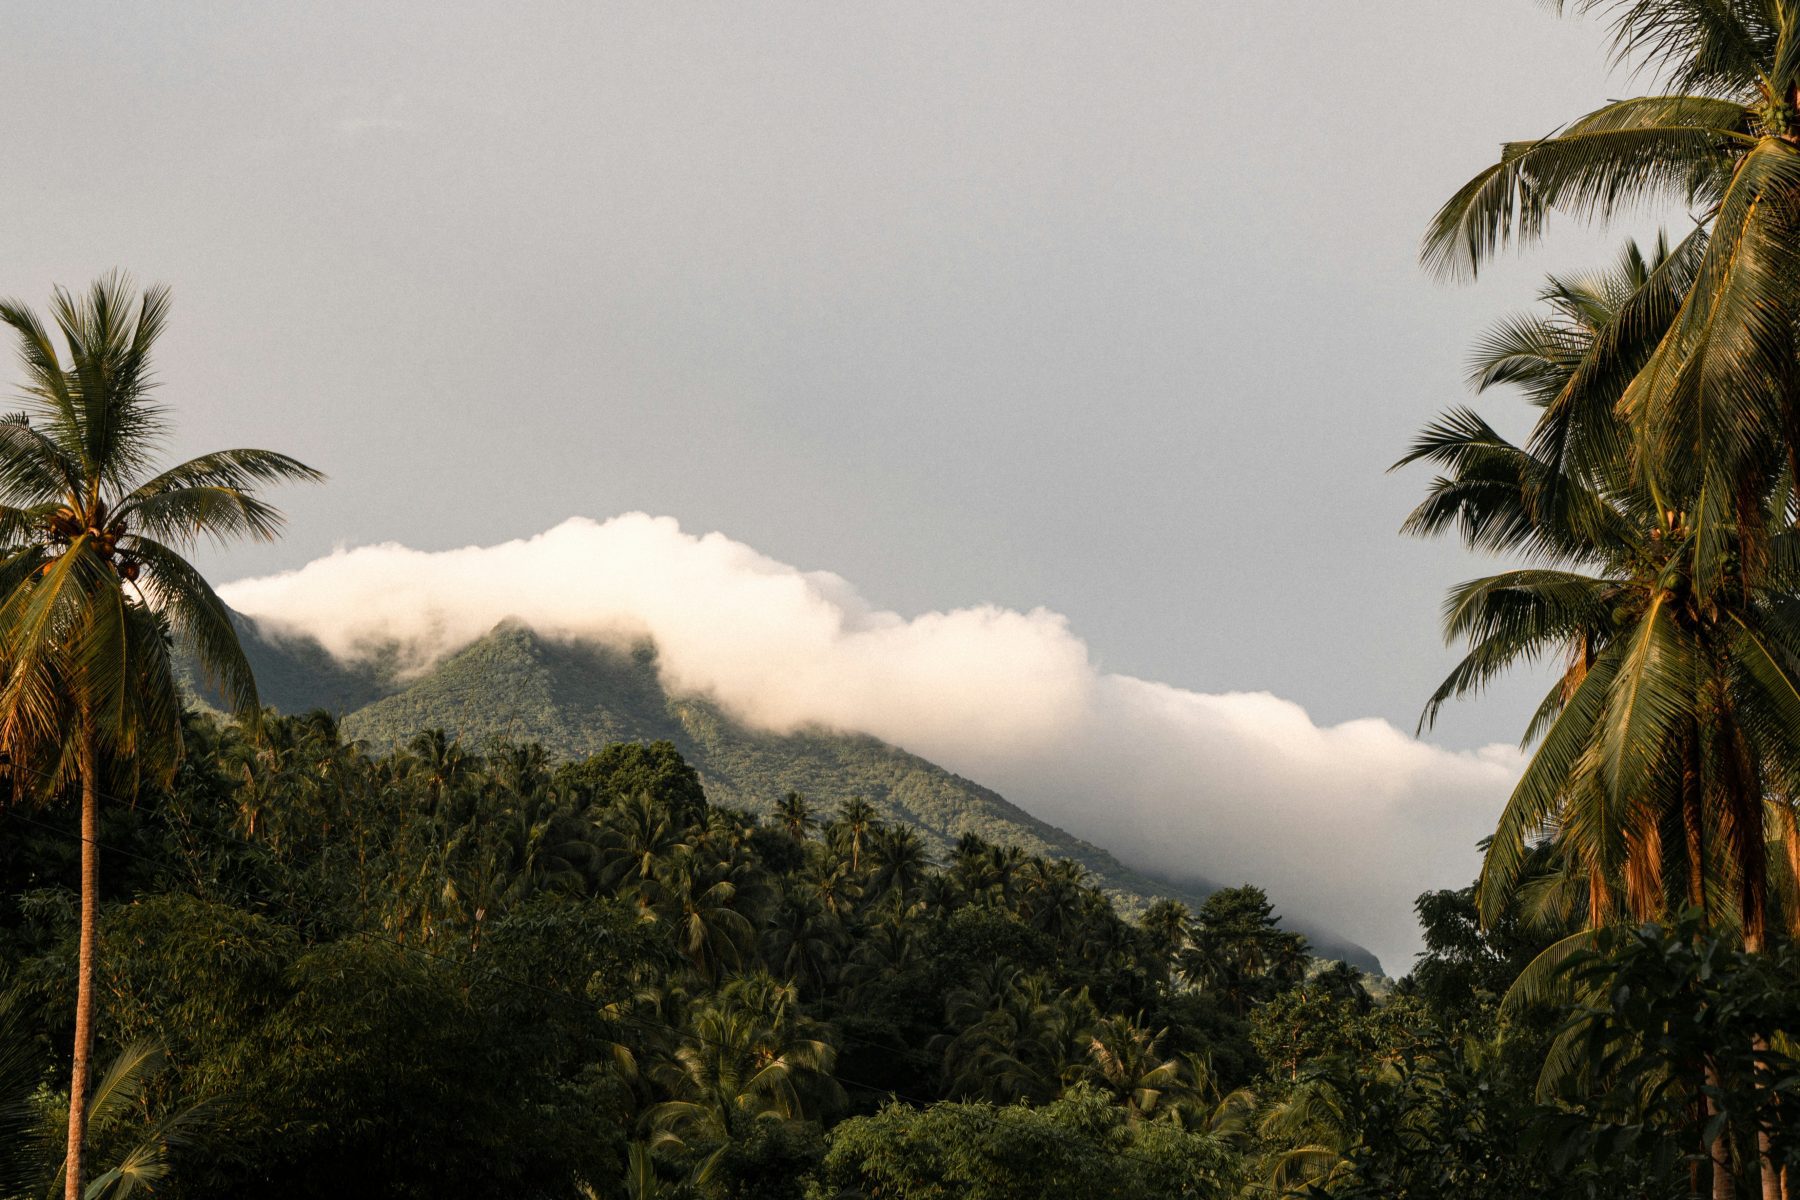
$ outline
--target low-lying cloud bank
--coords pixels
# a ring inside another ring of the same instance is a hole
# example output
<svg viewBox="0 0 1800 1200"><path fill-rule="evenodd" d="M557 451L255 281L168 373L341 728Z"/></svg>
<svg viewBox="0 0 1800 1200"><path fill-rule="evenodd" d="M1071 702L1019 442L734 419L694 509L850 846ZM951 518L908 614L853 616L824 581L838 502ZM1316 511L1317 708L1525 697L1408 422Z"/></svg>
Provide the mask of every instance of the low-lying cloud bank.
<svg viewBox="0 0 1800 1200"><path fill-rule="evenodd" d="M547 635L599 639L652 637L670 690L708 692L746 721L778 731L816 724L871 733L998 790L1036 815L1106 847L1142 870L1264 885L1280 905L1371 947L1393 973L1403 972L1419 944L1410 906L1420 890L1465 884L1477 865L1475 842L1489 830L1519 766L1516 752L1504 746L1467 754L1430 746L1375 718L1321 728L1298 705L1265 693L1203 694L1100 670L1059 613L982 607L905 617L873 608L841 577L782 564L718 533L685 534L674 519L632 513L603 522L574 518L535 538L433 553L388 543L340 551L293 571L220 588L225 601L273 629L310 634L343 659L394 641L418 670L515 616Z"/></svg>

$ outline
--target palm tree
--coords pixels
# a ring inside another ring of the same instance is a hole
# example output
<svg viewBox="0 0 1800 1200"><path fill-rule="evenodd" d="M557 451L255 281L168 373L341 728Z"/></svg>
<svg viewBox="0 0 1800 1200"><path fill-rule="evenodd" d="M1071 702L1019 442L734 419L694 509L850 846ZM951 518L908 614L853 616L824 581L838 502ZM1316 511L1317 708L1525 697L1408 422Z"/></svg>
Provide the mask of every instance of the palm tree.
<svg viewBox="0 0 1800 1200"><path fill-rule="evenodd" d="M775 812L780 826L797 842L806 843L812 831L818 827L819 822L813 815L812 808L801 793L790 790L776 803Z"/></svg>
<svg viewBox="0 0 1800 1200"><path fill-rule="evenodd" d="M260 711L255 685L226 608L185 556L199 539L274 538L282 521L278 511L252 493L257 485L322 478L294 459L263 450L225 450L152 473L153 460L169 429L165 408L152 402L151 354L168 315L168 290L153 287L134 299L129 281L116 275L97 281L83 298L57 289L51 311L67 351L67 364L39 318L20 302L0 301L0 319L15 333L25 377L22 412L0 420L0 741L20 790L50 792L77 781L81 789L82 901L65 1195L82 1195L82 1153L93 1020L93 980L98 894L98 808L104 773L112 763L127 784L143 774L168 779L181 752L181 698L170 649L171 636L190 648L231 709L252 722Z"/></svg>
<svg viewBox="0 0 1800 1200"><path fill-rule="evenodd" d="M735 980L691 1013L689 1028L671 1055L651 1071L671 1097L647 1113L658 1146L690 1148L717 1147L693 1173L702 1182L720 1153L744 1133L746 1122L765 1120L792 1121L815 1115L842 1102L842 1092L831 1075L836 1050L798 1011L798 999L793 990L760 973Z"/></svg>
<svg viewBox="0 0 1800 1200"><path fill-rule="evenodd" d="M1350 1170L1349 1154L1357 1140L1357 1115L1352 1101L1329 1079L1321 1076L1304 1080L1263 1115L1257 1130L1260 1140L1269 1148L1265 1154L1266 1176L1252 1193L1281 1198L1329 1194L1331 1187Z"/></svg>
<svg viewBox="0 0 1800 1200"><path fill-rule="evenodd" d="M1163 1046L1170 1032L1166 1028L1153 1033L1124 1018L1115 1016L1098 1021L1088 1039L1088 1062L1070 1073L1078 1078L1085 1078L1109 1092L1126 1110L1130 1121L1135 1122L1159 1112L1199 1101L1199 1084L1191 1072L1191 1063L1179 1055L1164 1053Z"/></svg>
<svg viewBox="0 0 1800 1200"><path fill-rule="evenodd" d="M206 1101L156 1117L151 1116L148 1092L165 1063L164 1051L154 1044L139 1042L126 1046L108 1067L89 1098L89 1160L98 1159L105 1167L86 1185L86 1195L97 1200L122 1200L141 1186L146 1192L171 1172L170 1151L188 1145L213 1114L214 1105ZM38 1045L17 1005L18 991L0 995L0 1182L0 1196L54 1195L61 1188L68 1163L62 1132L67 1118L58 1101L39 1088L44 1075Z"/></svg>
<svg viewBox="0 0 1800 1200"><path fill-rule="evenodd" d="M435 812L448 796L452 795L480 766L478 758L468 753L457 739L440 727L420 731L409 740L407 748L412 757L408 765L411 771L425 781L431 807Z"/></svg>
<svg viewBox="0 0 1800 1200"><path fill-rule="evenodd" d="M816 897L797 888L790 888L763 935L765 960L785 977L796 980L811 988L823 988L844 941L842 924Z"/></svg>
<svg viewBox="0 0 1800 1200"><path fill-rule="evenodd" d="M1026 855L1019 847L1009 845L1004 847L993 847L988 854L988 877L991 896L1004 906L1011 906L1015 903L1027 860Z"/></svg>
<svg viewBox="0 0 1800 1200"><path fill-rule="evenodd" d="M860 873L862 852L865 840L879 825L874 807L867 801L859 797L854 797L842 805L832 827L833 834L849 847L851 861L850 868L853 874Z"/></svg>
<svg viewBox="0 0 1800 1200"><path fill-rule="evenodd" d="M1166 961L1174 958L1185 945L1192 916L1186 905L1176 900L1163 898L1152 902L1139 919L1138 926L1146 935L1155 951Z"/></svg>
<svg viewBox="0 0 1800 1200"><path fill-rule="evenodd" d="M1020 1101L1047 1102L1055 1096L1072 1063L1086 1056L1089 1030L1098 1015L1087 992L1056 992L1045 975L1026 973L1000 960L945 997L947 1023L956 1032L933 1037L930 1047L942 1056L945 1094L952 1096L978 1098L1004 1103Z"/></svg>
<svg viewBox="0 0 1800 1200"><path fill-rule="evenodd" d="M469 852L460 866L470 923L469 940L471 952L478 950L485 924L541 892L580 894L587 889L600 856L591 825L577 814L572 803L560 799L547 787L547 771L533 790L522 793L512 790L516 778L507 764L510 754L488 760L500 769L482 806L450 839L467 843Z"/></svg>
<svg viewBox="0 0 1800 1200"><path fill-rule="evenodd" d="M817 899L832 917L841 919L849 913L863 894L863 887L851 864L833 852L826 850L812 856L803 877Z"/></svg>
<svg viewBox="0 0 1800 1200"><path fill-rule="evenodd" d="M1631 400L1701 286L1704 262L1691 274L1674 251L1630 252L1612 273L1546 288L1547 312L1503 325L1477 358L1476 384L1520 383L1543 411L1527 445L1515 447L1472 411L1456 409L1425 429L1403 462L1432 461L1445 470L1407 522L1407 531L1431 535L1455 527L1472 547L1517 554L1532 564L1454 588L1446 604L1445 632L1466 641L1470 651L1431 698L1422 726L1446 699L1474 692L1516 663L1548 658L1566 664L1524 735L1535 750L1489 844L1477 893L1483 919L1492 922L1517 893L1532 844L1547 839L1586 882L1589 925L1605 925L1621 909L1641 922L1688 904L1740 930L1748 950L1762 949L1770 894L1767 831L1773 828L1791 861L1800 862L1800 833L1793 802L1800 776L1800 540L1793 518L1796 477L1737 472L1728 480L1662 467L1630 426L1653 418ZM1730 1188L1722 1141L1714 1147L1716 1192ZM1771 1196L1779 1181L1765 1154L1762 1185ZM1648 364L1636 371L1630 361L1652 343ZM1714 488L1729 485L1729 504L1721 510Z"/></svg>
<svg viewBox="0 0 1800 1200"><path fill-rule="evenodd" d="M993 845L975 833L966 832L959 837L951 852L945 877L954 882L963 902L976 903L984 899L987 891L988 853Z"/></svg>
<svg viewBox="0 0 1800 1200"><path fill-rule="evenodd" d="M154 1121L145 1119L145 1092L165 1062L161 1048L143 1042L125 1047L98 1081L88 1102L90 1135L98 1144L93 1153L106 1168L85 1184L84 1195L89 1200L123 1200L140 1189L148 1193L172 1172L171 1151L188 1146L211 1115L214 1106L203 1101ZM53 1141L47 1138L41 1148L45 1166L54 1168L53 1190L57 1183L65 1183L70 1160Z"/></svg>
<svg viewBox="0 0 1800 1200"><path fill-rule="evenodd" d="M1706 597L1729 569L1720 544L1751 535L1739 502L1796 462L1800 430L1794 395L1796 318L1800 318L1800 6L1792 0L1568 0L1572 10L1611 9L1614 52L1661 84L1660 93L1612 102L1544 138L1506 144L1499 160L1465 185L1438 213L1425 237L1424 258L1447 273L1473 273L1497 248L1537 237L1552 211L1606 220L1628 205L1659 199L1681 205L1694 215L1691 285L1620 398L1645 455L1645 485L1667 511L1678 497L1701 559L1691 581Z"/></svg>
<svg viewBox="0 0 1800 1200"><path fill-rule="evenodd" d="M681 829L664 806L647 790L634 794L596 820L602 847L602 882L611 887L633 885L641 891L648 886L662 863L689 848Z"/></svg>
<svg viewBox="0 0 1800 1200"><path fill-rule="evenodd" d="M1079 864L1066 859L1050 863L1041 858L1033 858L1027 863L1020 912L1031 926L1059 940L1066 940L1087 913L1086 870Z"/></svg>
<svg viewBox="0 0 1800 1200"><path fill-rule="evenodd" d="M875 869L868 891L873 896L882 897L892 894L903 904L910 901L925 878L929 862L925 847L915 830L906 826L879 827L871 839L870 853Z"/></svg>
<svg viewBox="0 0 1800 1200"><path fill-rule="evenodd" d="M840 977L849 987L850 1004L859 1005L878 985L917 961L924 945L919 924L908 915L890 906L878 914L878 919L863 928L853 944L850 961L845 964Z"/></svg>
<svg viewBox="0 0 1800 1200"><path fill-rule="evenodd" d="M703 980L716 980L725 968L738 966L754 940L755 925L742 911L738 885L709 863L700 860L692 851L683 851L658 870L645 891L648 909L673 929L679 949Z"/></svg>
<svg viewBox="0 0 1800 1200"><path fill-rule="evenodd" d="M932 919L941 920L962 906L968 899L967 893L952 869L928 873L918 887L918 902L923 911Z"/></svg>
<svg viewBox="0 0 1800 1200"><path fill-rule="evenodd" d="M1477 896L1485 919L1493 920L1518 889L1531 844L1547 833L1587 878L1589 923L1602 925L1621 909L1643 921L1690 902L1739 926L1750 948L1762 945L1768 894L1765 818L1799 854L1791 797L1800 778L1800 606L1792 599L1800 574L1796 533L1761 534L1791 502L1787 486L1737 497L1739 520L1702 529L1693 517L1699 503L1656 490L1622 436L1607 400L1629 384L1618 376L1586 398L1588 416L1554 439L1564 450L1553 456L1546 430L1569 415L1556 399L1647 319L1642 289L1653 285L1670 258L1630 253L1612 274L1577 284L1553 280L1547 316L1512 322L1486 343L1477 364L1478 383L1524 382L1544 411L1528 446L1514 446L1472 411L1456 409L1425 429L1403 462L1430 461L1445 469L1405 527L1426 536L1455 527L1472 547L1516 553L1536 564L1459 585L1446 601L1445 631L1468 642L1469 652L1431 698L1422 725L1449 699L1477 691L1516 663L1547 658L1567 664L1527 729L1526 742L1538 744L1488 848ZM1738 564L1708 587L1699 578L1714 558Z"/></svg>

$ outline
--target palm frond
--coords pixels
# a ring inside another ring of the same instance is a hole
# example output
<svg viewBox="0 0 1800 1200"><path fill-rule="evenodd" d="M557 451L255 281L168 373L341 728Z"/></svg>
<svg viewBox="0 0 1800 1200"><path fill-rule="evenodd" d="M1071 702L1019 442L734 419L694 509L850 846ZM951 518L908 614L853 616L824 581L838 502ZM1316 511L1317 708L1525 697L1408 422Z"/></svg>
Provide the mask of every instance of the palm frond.
<svg viewBox="0 0 1800 1200"><path fill-rule="evenodd" d="M1528 846L1557 811L1605 709L1612 682L1618 674L1624 654L1620 644L1603 651L1550 726L1510 796L1485 856L1477 887L1477 901L1484 920L1496 920L1516 884L1527 857Z"/></svg>
<svg viewBox="0 0 1800 1200"><path fill-rule="evenodd" d="M239 719L256 723L261 710L253 673L240 645L227 608L201 574L175 550L141 534L130 539L130 552L142 561L144 570L139 584L152 607L166 618L175 637L192 649L209 684L214 684Z"/></svg>
<svg viewBox="0 0 1800 1200"><path fill-rule="evenodd" d="M1535 141L1508 143L1499 160L1462 187L1431 220L1420 255L1426 266L1440 275L1474 277L1485 260L1510 244L1533 241L1540 236L1547 216L1554 209L1580 217L1608 218L1627 206L1656 197L1692 202L1728 175L1735 155L1756 142L1743 131L1743 106L1689 97L1661 97L1651 102L1623 101L1595 111L1558 134ZM1650 118L1659 103L1661 120Z"/></svg>

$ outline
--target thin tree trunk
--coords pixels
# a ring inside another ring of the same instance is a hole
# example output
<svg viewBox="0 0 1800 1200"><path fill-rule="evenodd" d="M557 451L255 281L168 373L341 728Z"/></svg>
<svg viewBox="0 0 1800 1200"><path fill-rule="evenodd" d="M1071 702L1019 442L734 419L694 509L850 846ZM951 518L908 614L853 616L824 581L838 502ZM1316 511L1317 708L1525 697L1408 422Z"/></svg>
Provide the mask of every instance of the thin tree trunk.
<svg viewBox="0 0 1800 1200"><path fill-rule="evenodd" d="M1769 1124L1765 1119L1759 1123L1757 1136L1762 1200L1783 1200L1784 1189L1780 1171L1774 1163L1772 1141ZM1759 1034L1753 1039L1753 1047L1759 1057L1767 1054L1769 1049L1767 1041Z"/></svg>
<svg viewBox="0 0 1800 1200"><path fill-rule="evenodd" d="M1705 884L1705 820L1700 761L1699 728L1690 725L1687 736L1682 795L1689 873L1689 901L1699 908L1702 931L1710 932L1711 924ZM1723 1131L1704 1148L1711 1163L1713 1200L1734 1200L1735 1190L1727 1132ZM1709 1054L1705 1064L1705 1082L1716 1090L1722 1085L1717 1065ZM1718 1100L1712 1095L1706 1095L1705 1110L1709 1121L1719 1114Z"/></svg>
<svg viewBox="0 0 1800 1200"><path fill-rule="evenodd" d="M1784 1187L1781 1173L1774 1163L1771 1134L1768 1121L1759 1118L1757 1137L1761 1194L1763 1200L1783 1200ZM1767 1041L1759 1032L1752 1037L1753 1071L1761 1069L1756 1065L1766 1059L1770 1048ZM1764 936L1761 928L1746 932L1745 948L1748 953L1759 954L1764 951ZM1754 1090L1759 1100L1769 1099L1762 1095L1762 1087L1759 1082Z"/></svg>
<svg viewBox="0 0 1800 1200"><path fill-rule="evenodd" d="M1712 1172L1712 1200L1734 1200L1735 1189L1731 1166L1730 1151L1725 1133L1721 1132L1706 1149L1711 1162ZM1719 1087L1720 1079L1716 1065L1709 1058L1706 1068L1707 1083L1715 1087ZM1716 1099L1709 1094L1706 1098L1706 1110L1709 1119L1716 1116L1719 1111Z"/></svg>
<svg viewBox="0 0 1800 1200"><path fill-rule="evenodd" d="M1731 762L1737 767L1732 819L1740 830L1741 855L1740 908L1742 917L1744 948L1751 955L1762 955L1766 949L1767 862L1764 837L1763 788L1741 739L1735 741ZM1763 1077L1763 1065L1767 1060L1770 1045L1759 1032L1752 1036L1753 1057L1751 1083L1757 1127L1758 1173L1762 1200L1781 1200L1781 1180L1773 1155L1771 1127L1766 1112L1775 1102L1775 1097L1767 1093Z"/></svg>
<svg viewBox="0 0 1800 1200"><path fill-rule="evenodd" d="M82 786L81 828L82 832L81 861L82 881L77 990L64 1189L65 1200L81 1200L83 1189L83 1149L87 1120L87 1081L93 1034L92 1011L98 892L98 809L99 803L95 738L90 717L83 712L79 734L78 764Z"/></svg>

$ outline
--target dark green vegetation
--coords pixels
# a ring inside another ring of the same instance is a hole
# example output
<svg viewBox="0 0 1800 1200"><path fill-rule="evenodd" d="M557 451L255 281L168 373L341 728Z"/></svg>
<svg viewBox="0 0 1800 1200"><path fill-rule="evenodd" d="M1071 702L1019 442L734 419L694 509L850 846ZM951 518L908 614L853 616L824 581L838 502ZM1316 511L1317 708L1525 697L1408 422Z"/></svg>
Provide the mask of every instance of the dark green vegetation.
<svg viewBox="0 0 1800 1200"><path fill-rule="evenodd" d="M1127 922L1073 862L1044 860L968 836L934 864L916 835L855 802L826 811L790 795L765 819L713 803L673 746L625 744L559 767L535 744L493 743L481 754L437 733L418 734L402 752L373 758L321 715L267 719L257 740L203 716L188 718L188 756L173 785L103 808L97 1063L110 1072L94 1105L89 1172L100 1187L159 1178L159 1196L610 1196L1277 1196L1321 1185L1340 1195L1680 1195L1697 1145L1674 1077L1708 1054L1726 1112L1740 1113L1800 1086L1784 1058L1751 1059L1752 1034L1777 1041L1800 997L1800 974L1786 953L1749 956L1687 930L1622 934L1610 953L1574 961L1594 1001L1573 1011L1528 1002L1503 1013L1498 994L1567 927L1510 909L1484 933L1467 890L1421 901L1432 954L1379 1003L1348 966L1317 967L1253 887L1217 892L1195 911L1165 900ZM40 1194L61 1152L70 963L77 937L75 814L53 805L0 815L0 1122L0 1196ZM1633 1164L1619 1179L1596 1178L1587 1163Z"/></svg>
<svg viewBox="0 0 1800 1200"><path fill-rule="evenodd" d="M652 646L623 650L545 638L518 624L506 623L417 678L397 680L378 654L365 664L340 664L310 638L272 638L241 616L238 624L265 701L284 712L303 712L316 707L342 714L345 731L377 748L395 748L421 728L441 728L477 747L496 737L530 738L560 760L585 757L616 741L669 741L696 767L712 800L766 816L777 797L796 790L826 808L858 798L872 804L884 820L912 828L931 855L942 860L965 833L1017 848L1025 853L1075 861L1130 915L1161 897L1196 905L1213 887L1202 882L1182 887L1135 872L1106 851L1035 818L998 794L873 737L816 730L780 735L753 730L701 697L667 696L659 680ZM1290 923L1310 938L1316 953L1378 972L1381 966L1368 951L1294 917Z"/></svg>

